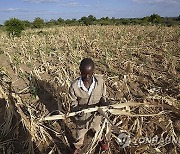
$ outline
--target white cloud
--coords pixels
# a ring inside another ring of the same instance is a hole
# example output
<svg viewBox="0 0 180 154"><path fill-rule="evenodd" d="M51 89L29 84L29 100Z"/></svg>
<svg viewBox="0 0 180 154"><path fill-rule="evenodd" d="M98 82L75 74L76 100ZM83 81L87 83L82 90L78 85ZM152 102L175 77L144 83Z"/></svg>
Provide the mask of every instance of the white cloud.
<svg viewBox="0 0 180 154"><path fill-rule="evenodd" d="M132 0L133 2L142 3L152 3L150 4L156 3L154 4L158 3L171 4L180 4L180 2L176 0Z"/></svg>
<svg viewBox="0 0 180 154"><path fill-rule="evenodd" d="M60 1L58 0L22 0L25 2L39 3L52 3Z"/></svg>
<svg viewBox="0 0 180 154"><path fill-rule="evenodd" d="M29 11L21 8L7 8L5 9L0 9L0 12L11 12L15 11L24 12Z"/></svg>
<svg viewBox="0 0 180 154"><path fill-rule="evenodd" d="M82 5L76 2L73 2L69 3L62 4L59 6L68 7L88 7L90 5Z"/></svg>
<svg viewBox="0 0 180 154"><path fill-rule="evenodd" d="M12 14L16 12L22 13L27 15L27 12L29 14L30 12L32 16L32 14L41 15L48 15L56 13L54 11L44 10L30 10L18 8L13 8L1 9L0 7L0 12L3 12L8 13L8 12Z"/></svg>

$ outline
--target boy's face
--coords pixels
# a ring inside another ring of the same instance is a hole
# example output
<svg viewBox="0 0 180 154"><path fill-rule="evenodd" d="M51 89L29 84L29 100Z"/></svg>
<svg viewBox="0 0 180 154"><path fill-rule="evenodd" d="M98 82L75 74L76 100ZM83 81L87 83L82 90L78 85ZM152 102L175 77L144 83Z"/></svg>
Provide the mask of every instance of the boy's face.
<svg viewBox="0 0 180 154"><path fill-rule="evenodd" d="M91 83L92 79L92 77L94 70L93 66L90 65L82 68L80 68L81 75L83 82L87 82Z"/></svg>

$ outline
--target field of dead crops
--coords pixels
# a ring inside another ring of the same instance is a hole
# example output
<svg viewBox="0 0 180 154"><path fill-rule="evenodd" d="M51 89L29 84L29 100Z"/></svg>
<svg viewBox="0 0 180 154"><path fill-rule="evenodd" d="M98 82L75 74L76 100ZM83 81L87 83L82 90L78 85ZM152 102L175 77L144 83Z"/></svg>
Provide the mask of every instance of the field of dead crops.
<svg viewBox="0 0 180 154"><path fill-rule="evenodd" d="M101 131L108 141L110 147L109 151L102 153L117 154L115 153L135 154L180 153L180 56L180 27L142 26L75 26L71 27L57 27L44 29L28 30L24 31L21 37L15 38L10 38L3 32L0 33L0 132L0 153L3 154L57 154L63 154L70 153L70 149L75 131L75 127L69 118L58 120L45 121L45 117L59 114L60 115L67 114L69 111L68 89L72 80L79 76L79 63L85 57L91 57L95 62L95 74L102 74L106 82L108 94L109 102L116 105L113 109L112 105L105 113L113 123L122 131L129 135L130 141L124 140L119 142L120 134L114 132L114 129L106 118L103 119ZM101 153L97 146L97 136L93 138L88 138L83 153Z"/></svg>

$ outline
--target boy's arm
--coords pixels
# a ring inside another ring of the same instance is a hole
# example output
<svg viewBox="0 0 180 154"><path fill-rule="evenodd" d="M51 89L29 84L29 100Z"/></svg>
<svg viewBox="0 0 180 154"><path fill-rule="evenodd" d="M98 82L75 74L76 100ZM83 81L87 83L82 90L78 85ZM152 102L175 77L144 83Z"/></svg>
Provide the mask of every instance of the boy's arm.
<svg viewBox="0 0 180 154"><path fill-rule="evenodd" d="M100 100L99 101L99 106L104 106L109 105L107 102L107 98L106 87L105 83L103 80L102 91L102 96Z"/></svg>
<svg viewBox="0 0 180 154"><path fill-rule="evenodd" d="M76 94L75 96L74 88L71 86L69 90L69 96L71 101L70 110L72 112L79 111L78 103L77 98ZM81 117L84 115L84 112L81 112L76 116Z"/></svg>
<svg viewBox="0 0 180 154"><path fill-rule="evenodd" d="M69 97L71 102L70 107L71 112L72 111L76 108L77 108L78 104L77 97L75 94L74 89L72 86L69 88Z"/></svg>

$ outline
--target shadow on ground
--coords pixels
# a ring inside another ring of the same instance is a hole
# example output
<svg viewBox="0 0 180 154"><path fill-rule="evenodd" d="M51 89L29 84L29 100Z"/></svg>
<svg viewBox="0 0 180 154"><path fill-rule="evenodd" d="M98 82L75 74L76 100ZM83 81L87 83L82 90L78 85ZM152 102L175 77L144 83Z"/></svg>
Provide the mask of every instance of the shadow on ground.
<svg viewBox="0 0 180 154"><path fill-rule="evenodd" d="M35 143L31 140L31 137L29 133L25 128L22 122L21 116L18 113L14 103L18 103L13 99L12 100L10 95L9 97L9 102L2 98L0 98L0 153L4 154L5 153L11 153L12 149L13 151L13 153L22 154L26 154L30 153L34 154L39 153L41 152L37 149L34 150L34 147L36 147ZM12 107L8 107L11 106L12 104Z"/></svg>
<svg viewBox="0 0 180 154"><path fill-rule="evenodd" d="M59 111L63 111L65 112L63 108L61 108L62 105L58 103L57 97L56 98L55 93L57 93L56 89L46 81L36 79L35 77L34 80L36 83L37 94L41 103L45 105L47 110L48 110L51 115L55 115L59 113ZM72 150L73 146L74 139L71 131L64 120L57 120L58 126L59 124L58 128L54 128L57 132L64 133L63 136L64 136L67 138L69 145L69 147L66 143L64 138L62 138L62 136L58 136L53 132L49 130L48 131L54 141L53 141L56 145L58 147L57 152L58 153L66 154L71 153L71 148ZM48 128L48 124L49 123L45 124ZM48 154L49 151L50 150L46 150ZM60 130L57 129L61 128L60 129Z"/></svg>

